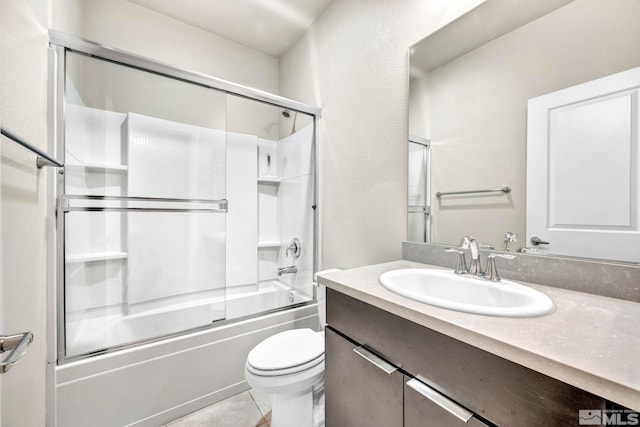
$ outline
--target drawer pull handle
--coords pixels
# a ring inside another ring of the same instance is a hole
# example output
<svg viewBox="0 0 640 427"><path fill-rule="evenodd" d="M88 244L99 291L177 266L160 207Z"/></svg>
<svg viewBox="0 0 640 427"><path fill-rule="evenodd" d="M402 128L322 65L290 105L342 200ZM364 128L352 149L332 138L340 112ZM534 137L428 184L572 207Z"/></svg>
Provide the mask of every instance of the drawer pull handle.
<svg viewBox="0 0 640 427"><path fill-rule="evenodd" d="M353 351L375 366L383 371L388 374L395 372L398 368L362 346L354 347Z"/></svg>
<svg viewBox="0 0 640 427"><path fill-rule="evenodd" d="M437 391L418 380L413 378L407 382L406 385L424 397L462 421L466 423L473 417L473 413Z"/></svg>

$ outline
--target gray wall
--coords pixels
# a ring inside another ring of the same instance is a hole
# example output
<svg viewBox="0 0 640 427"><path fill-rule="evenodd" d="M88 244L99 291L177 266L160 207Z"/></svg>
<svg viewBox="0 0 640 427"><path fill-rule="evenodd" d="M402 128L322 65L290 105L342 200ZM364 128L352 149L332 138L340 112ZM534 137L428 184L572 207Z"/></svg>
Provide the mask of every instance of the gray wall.
<svg viewBox="0 0 640 427"><path fill-rule="evenodd" d="M414 43L482 1L476 0L433 2L418 0L335 0L314 23L297 44L280 58L280 83L281 95L321 106L323 110L322 137L322 198L324 267L348 268L401 258L400 241L406 237L407 159L408 49Z"/></svg>

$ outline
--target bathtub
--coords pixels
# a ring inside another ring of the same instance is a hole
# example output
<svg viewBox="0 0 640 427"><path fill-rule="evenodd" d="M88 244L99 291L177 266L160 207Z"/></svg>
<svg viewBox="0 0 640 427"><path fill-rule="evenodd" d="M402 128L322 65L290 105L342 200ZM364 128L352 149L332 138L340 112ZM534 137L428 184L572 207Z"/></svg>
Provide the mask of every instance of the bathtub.
<svg viewBox="0 0 640 427"><path fill-rule="evenodd" d="M125 315L120 305L114 308L112 313L101 311L83 313L75 319L67 322L67 351L70 356L82 355L155 337L159 335L167 335L211 324L214 319L229 321L299 303L311 301L311 297L301 293L276 280L270 280L253 285L239 286L213 291L208 294L199 293L181 296L167 300L156 301L133 307Z"/></svg>
<svg viewBox="0 0 640 427"><path fill-rule="evenodd" d="M55 419L57 425L66 427L103 426L158 426L243 391L249 388L244 379L244 364L247 354L258 342L275 333L294 328L308 327L318 329L317 305L304 296L275 280L252 286L253 290L241 289L228 289L226 297L226 320L218 326L196 332L88 358L52 367L55 385ZM97 339L104 340L105 334L134 333L140 328L160 322L180 322L185 315L198 315L198 310L210 310L211 301L201 301L197 304L187 303L162 310L151 310L122 317L118 322L102 322L112 328L93 333ZM308 304L285 310L273 311L279 307L306 301ZM258 317L245 318L257 310L268 312ZM96 326L85 323L87 331Z"/></svg>

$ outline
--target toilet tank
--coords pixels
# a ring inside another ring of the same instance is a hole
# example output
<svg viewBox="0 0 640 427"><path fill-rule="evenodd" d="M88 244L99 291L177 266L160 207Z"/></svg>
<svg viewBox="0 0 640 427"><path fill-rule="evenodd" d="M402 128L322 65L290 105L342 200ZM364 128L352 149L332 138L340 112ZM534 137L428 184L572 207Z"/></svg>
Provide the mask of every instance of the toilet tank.
<svg viewBox="0 0 640 427"><path fill-rule="evenodd" d="M314 274L314 280L313 284L317 291L317 295L318 305L317 303L319 319L321 329L324 329L326 322L326 290L325 286L318 284L318 280L317 276L320 274L342 271L343 270L334 268L320 271Z"/></svg>

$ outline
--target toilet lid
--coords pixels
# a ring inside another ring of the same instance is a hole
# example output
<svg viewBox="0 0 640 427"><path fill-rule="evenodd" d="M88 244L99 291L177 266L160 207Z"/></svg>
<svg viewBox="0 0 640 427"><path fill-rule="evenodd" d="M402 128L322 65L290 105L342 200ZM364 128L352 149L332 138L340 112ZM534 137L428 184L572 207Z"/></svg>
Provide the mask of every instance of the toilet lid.
<svg viewBox="0 0 640 427"><path fill-rule="evenodd" d="M280 370L305 364L316 359L323 355L324 351L324 343L323 336L309 328L297 329L282 332L274 335L266 339L253 348L249 354L247 360L248 364L254 368L265 371L274 370Z"/></svg>

